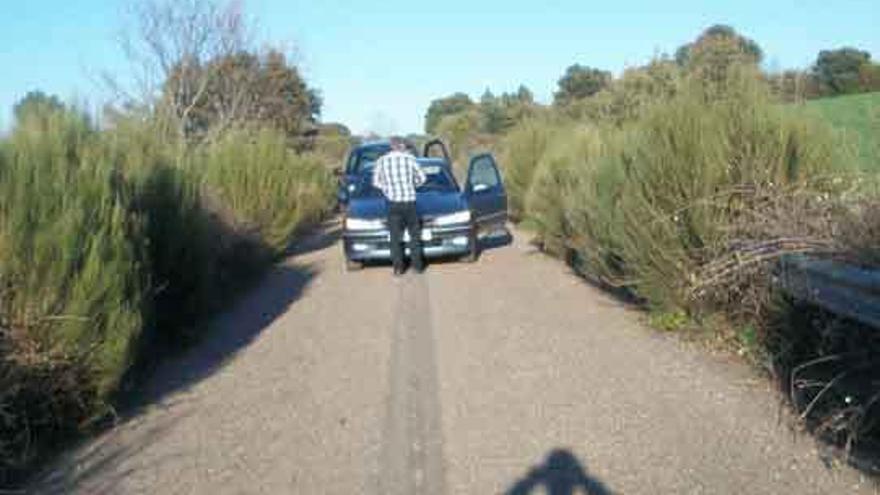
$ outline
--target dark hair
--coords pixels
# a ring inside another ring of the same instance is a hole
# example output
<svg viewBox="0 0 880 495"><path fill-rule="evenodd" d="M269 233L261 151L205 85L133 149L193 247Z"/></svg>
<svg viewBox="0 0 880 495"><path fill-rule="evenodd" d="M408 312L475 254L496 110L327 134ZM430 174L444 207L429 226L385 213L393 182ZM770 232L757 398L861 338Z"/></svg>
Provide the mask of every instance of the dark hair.
<svg viewBox="0 0 880 495"><path fill-rule="evenodd" d="M408 148L406 140L399 136L393 136L389 138L389 141L392 149L397 150L403 150Z"/></svg>

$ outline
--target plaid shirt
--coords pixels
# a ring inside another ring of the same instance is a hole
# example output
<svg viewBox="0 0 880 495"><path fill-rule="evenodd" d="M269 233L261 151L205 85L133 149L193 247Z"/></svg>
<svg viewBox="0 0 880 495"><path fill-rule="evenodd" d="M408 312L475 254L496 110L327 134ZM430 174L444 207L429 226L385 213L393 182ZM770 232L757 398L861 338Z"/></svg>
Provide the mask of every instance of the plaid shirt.
<svg viewBox="0 0 880 495"><path fill-rule="evenodd" d="M416 200L416 188L426 181L425 175L414 156L408 153L393 151L381 157L377 162L373 172L373 185L382 191L386 198L392 202L412 202Z"/></svg>

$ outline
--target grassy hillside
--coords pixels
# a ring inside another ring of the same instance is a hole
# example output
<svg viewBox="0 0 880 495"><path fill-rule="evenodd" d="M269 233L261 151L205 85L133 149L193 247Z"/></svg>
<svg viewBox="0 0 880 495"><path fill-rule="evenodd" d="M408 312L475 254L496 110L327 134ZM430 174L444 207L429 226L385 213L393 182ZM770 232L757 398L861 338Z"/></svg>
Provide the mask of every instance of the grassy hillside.
<svg viewBox="0 0 880 495"><path fill-rule="evenodd" d="M857 144L859 157L865 170L880 171L880 92L870 93L829 98L811 101L807 104L808 108L815 110L831 124L843 130Z"/></svg>

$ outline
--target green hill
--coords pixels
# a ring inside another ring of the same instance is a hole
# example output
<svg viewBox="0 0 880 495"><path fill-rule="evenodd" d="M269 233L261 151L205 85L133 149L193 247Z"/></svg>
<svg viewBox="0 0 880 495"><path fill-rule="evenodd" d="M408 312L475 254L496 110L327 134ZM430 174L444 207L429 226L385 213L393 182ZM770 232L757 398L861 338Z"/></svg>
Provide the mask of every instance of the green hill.
<svg viewBox="0 0 880 495"><path fill-rule="evenodd" d="M880 171L880 92L843 96L810 101L806 107L816 110L833 125L841 129L847 134L858 144L859 154L863 167L867 170Z"/></svg>

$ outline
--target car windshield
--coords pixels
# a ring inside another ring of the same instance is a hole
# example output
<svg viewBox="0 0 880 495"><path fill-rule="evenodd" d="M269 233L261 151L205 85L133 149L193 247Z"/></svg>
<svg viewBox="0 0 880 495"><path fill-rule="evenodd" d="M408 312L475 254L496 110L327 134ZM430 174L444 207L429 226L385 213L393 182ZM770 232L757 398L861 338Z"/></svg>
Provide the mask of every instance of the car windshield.
<svg viewBox="0 0 880 495"><path fill-rule="evenodd" d="M352 174L361 174L371 170L375 165L379 158L391 151L390 144L372 144L359 149L352 154L347 169L347 173ZM417 155L417 151L411 144L407 143L408 151L414 155Z"/></svg>
<svg viewBox="0 0 880 495"><path fill-rule="evenodd" d="M458 185L449 173L448 169L440 165L426 164L421 164L422 169L426 176L426 182L417 189L420 192L434 191L445 192L458 192ZM353 191L353 195L362 197L381 196L383 192L372 186L372 173L373 163L361 172L357 188L357 193Z"/></svg>
<svg viewBox="0 0 880 495"><path fill-rule="evenodd" d="M390 146L379 145L379 146L364 148L357 152L350 167L349 173L360 174L365 174L372 170L379 158L390 151Z"/></svg>

